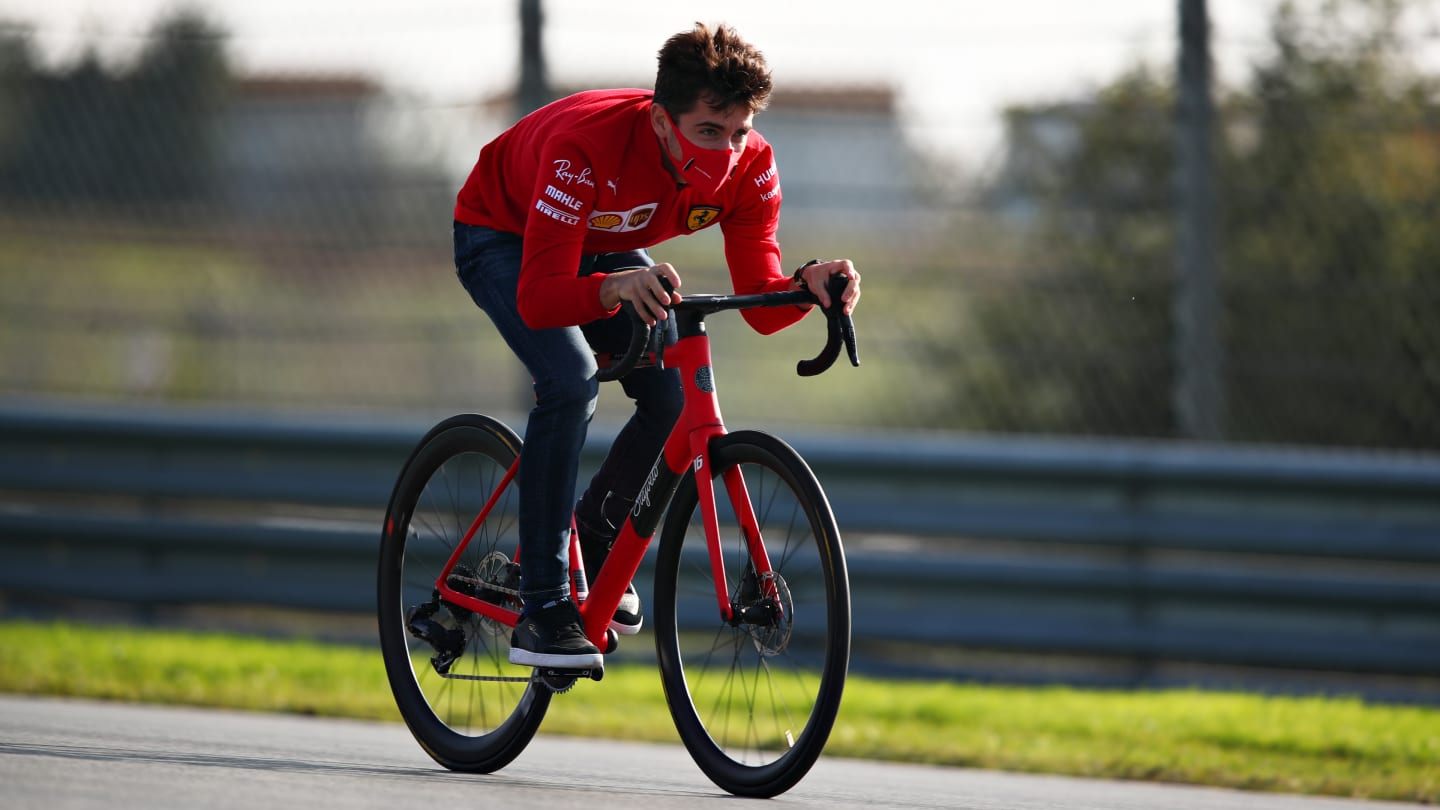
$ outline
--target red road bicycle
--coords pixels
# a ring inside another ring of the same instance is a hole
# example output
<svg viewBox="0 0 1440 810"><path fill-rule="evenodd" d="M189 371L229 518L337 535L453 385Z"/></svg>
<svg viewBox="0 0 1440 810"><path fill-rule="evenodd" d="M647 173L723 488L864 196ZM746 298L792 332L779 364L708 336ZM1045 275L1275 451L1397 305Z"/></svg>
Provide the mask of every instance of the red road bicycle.
<svg viewBox="0 0 1440 810"><path fill-rule="evenodd" d="M642 361L678 366L685 388L684 409L602 568L588 588L576 534L571 535L572 584L589 639L608 654L619 644L609 622L663 518L651 605L657 656L666 699L680 737L701 770L718 786L740 796L774 796L794 786L817 760L830 734L841 700L851 650L849 585L841 539L828 502L809 466L788 443L760 431L727 431L721 419L704 319L717 311L816 303L809 291L750 295L694 295L671 307L669 340L633 316L633 340L626 354L600 375L614 380ZM384 664L400 713L422 748L445 768L491 773L511 762L533 738L553 698L583 678L600 680L604 671L531 668L508 663L509 637L519 615L516 469L522 442L513 430L485 415L459 415L440 422L419 442L398 478L383 525L378 574L378 617ZM835 362L842 342L858 366L853 325L838 307L843 278L833 287L826 348L816 358L798 363L800 375L819 374Z"/></svg>

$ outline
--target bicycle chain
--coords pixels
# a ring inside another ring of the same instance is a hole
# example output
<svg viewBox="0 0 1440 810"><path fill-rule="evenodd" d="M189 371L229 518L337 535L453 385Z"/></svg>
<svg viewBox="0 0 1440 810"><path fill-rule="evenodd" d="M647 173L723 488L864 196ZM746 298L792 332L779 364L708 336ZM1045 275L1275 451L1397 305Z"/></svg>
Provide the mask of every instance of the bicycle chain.
<svg viewBox="0 0 1440 810"><path fill-rule="evenodd" d="M594 677L587 672L566 673L562 675L555 674L547 675L537 670L530 677L512 676L492 676L459 674L451 673L441 674L441 678L471 681L493 682L531 683L540 685L554 694L560 694L570 691L581 677Z"/></svg>
<svg viewBox="0 0 1440 810"><path fill-rule="evenodd" d="M491 676L448 673L440 675L442 678L472 681L493 682L527 682L538 681L540 677L537 673L530 676Z"/></svg>
<svg viewBox="0 0 1440 810"><path fill-rule="evenodd" d="M519 598L521 594L518 589L513 589L476 577L466 577L461 575L453 574L448 579L477 587L485 590Z"/></svg>

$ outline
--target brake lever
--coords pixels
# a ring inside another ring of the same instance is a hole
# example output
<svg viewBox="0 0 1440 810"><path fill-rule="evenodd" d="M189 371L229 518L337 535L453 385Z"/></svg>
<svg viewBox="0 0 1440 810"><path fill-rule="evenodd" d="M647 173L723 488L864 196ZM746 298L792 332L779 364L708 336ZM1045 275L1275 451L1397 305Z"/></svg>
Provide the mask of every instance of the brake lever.
<svg viewBox="0 0 1440 810"><path fill-rule="evenodd" d="M663 369L664 346L673 341L675 330L674 308L667 307L668 318L662 322L657 322L654 327L644 322L631 302L622 301L622 310L632 323L631 341L624 354L614 364L597 370L596 379L600 382L608 382L622 378L635 369L646 355L653 356L655 367ZM660 277L660 281L667 294L673 292L673 287L666 278Z"/></svg>
<svg viewBox="0 0 1440 810"><path fill-rule="evenodd" d="M654 330L640 318L633 305L628 301L623 301L622 310L630 320L632 327L630 344L623 355L611 365L597 370L596 379L600 382L608 382L622 378L635 368L653 339Z"/></svg>
<svg viewBox="0 0 1440 810"><path fill-rule="evenodd" d="M666 308L669 316L666 320L657 322L652 329L645 353L653 357L653 364L658 369L665 370L664 357L666 347L677 341L676 317L673 308Z"/></svg>
<svg viewBox="0 0 1440 810"><path fill-rule="evenodd" d="M855 326L851 316L842 312L834 319L839 326L840 334L846 348L848 357L852 366L857 368L860 364Z"/></svg>
<svg viewBox="0 0 1440 810"><path fill-rule="evenodd" d="M799 376L815 376L829 369L837 359L842 342L845 347L852 366L858 367L860 363L853 319L843 311L843 304L840 297L849 282L846 276L831 276L826 286L832 303L830 308L822 308L827 318L827 341L823 349L814 359L798 361L796 369Z"/></svg>
<svg viewBox="0 0 1440 810"><path fill-rule="evenodd" d="M675 311L673 307L666 305L667 319L657 322L653 328L647 350L652 357L655 367L661 370L665 369L664 360L665 347L674 343L678 338ZM673 294L674 288L668 278L661 276L659 280L667 295Z"/></svg>

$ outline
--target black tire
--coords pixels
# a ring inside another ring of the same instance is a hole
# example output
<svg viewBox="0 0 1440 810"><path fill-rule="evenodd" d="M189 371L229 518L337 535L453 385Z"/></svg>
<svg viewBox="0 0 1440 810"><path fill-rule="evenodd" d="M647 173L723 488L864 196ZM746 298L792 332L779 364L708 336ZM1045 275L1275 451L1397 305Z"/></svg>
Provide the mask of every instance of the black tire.
<svg viewBox="0 0 1440 810"><path fill-rule="evenodd" d="M809 771L827 742L840 705L850 654L850 599L843 547L828 503L811 470L793 449L772 435L738 431L714 440L711 449L724 564L732 603L757 604L759 591L720 473L738 466L742 472L778 586L770 591L781 591L785 618L730 624L720 618L693 471L683 479L668 512L657 555L654 601L657 652L667 701L682 741L703 772L722 789L741 796L771 797L790 789Z"/></svg>
<svg viewBox="0 0 1440 810"><path fill-rule="evenodd" d="M532 669L508 663L510 629L463 609L452 610L435 596L435 582L452 552L521 450L521 440L501 422L475 415L455 416L437 425L419 443L399 476L383 523L378 569L378 628L386 673L400 713L421 747L437 762L453 771L492 772L511 762L533 738L551 702L552 692L528 681ZM476 573L517 549L518 485L512 482L468 546L461 563ZM431 609L426 624L438 633L456 633L454 648L463 650L443 678L430 661L438 649L406 628L417 605ZM509 678L514 680L467 680L461 678Z"/></svg>

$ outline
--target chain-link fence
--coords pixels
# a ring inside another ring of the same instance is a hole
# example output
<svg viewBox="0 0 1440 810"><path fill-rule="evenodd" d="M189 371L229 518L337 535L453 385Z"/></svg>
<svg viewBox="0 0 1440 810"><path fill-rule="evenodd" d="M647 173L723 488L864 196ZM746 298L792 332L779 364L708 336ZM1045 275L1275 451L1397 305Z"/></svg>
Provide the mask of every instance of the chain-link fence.
<svg viewBox="0 0 1440 810"><path fill-rule="evenodd" d="M232 58L244 45L198 13L163 18L130 60L44 60L30 30L7 26L0 42L0 397L282 408L515 412L529 399L523 372L452 277L449 217L455 191L478 147L513 120L518 102L504 91L461 103L438 103L357 74L254 76ZM827 426L1162 437L1183 435L1174 400L1184 354L1176 352L1176 82L1170 64L1139 64L1088 94L1009 109L997 153L959 168L917 144L900 89L884 82L786 85L756 124L777 147L786 198L781 237L789 265L814 255L853 257L866 275L860 317L864 367L800 381L789 369L824 339L814 321L763 339L734 319L711 326L731 421ZM1269 40L1246 45L1255 71L1215 87L1214 166L1221 434L1236 441L1440 449L1440 99L1434 78L1416 66L1403 24L1407 4L1338 3L1276 10ZM654 250L684 271L689 291L725 289L718 234L701 234ZM477 32L475 47L511 47L514 28ZM622 418L617 403L602 403L601 420Z"/></svg>

